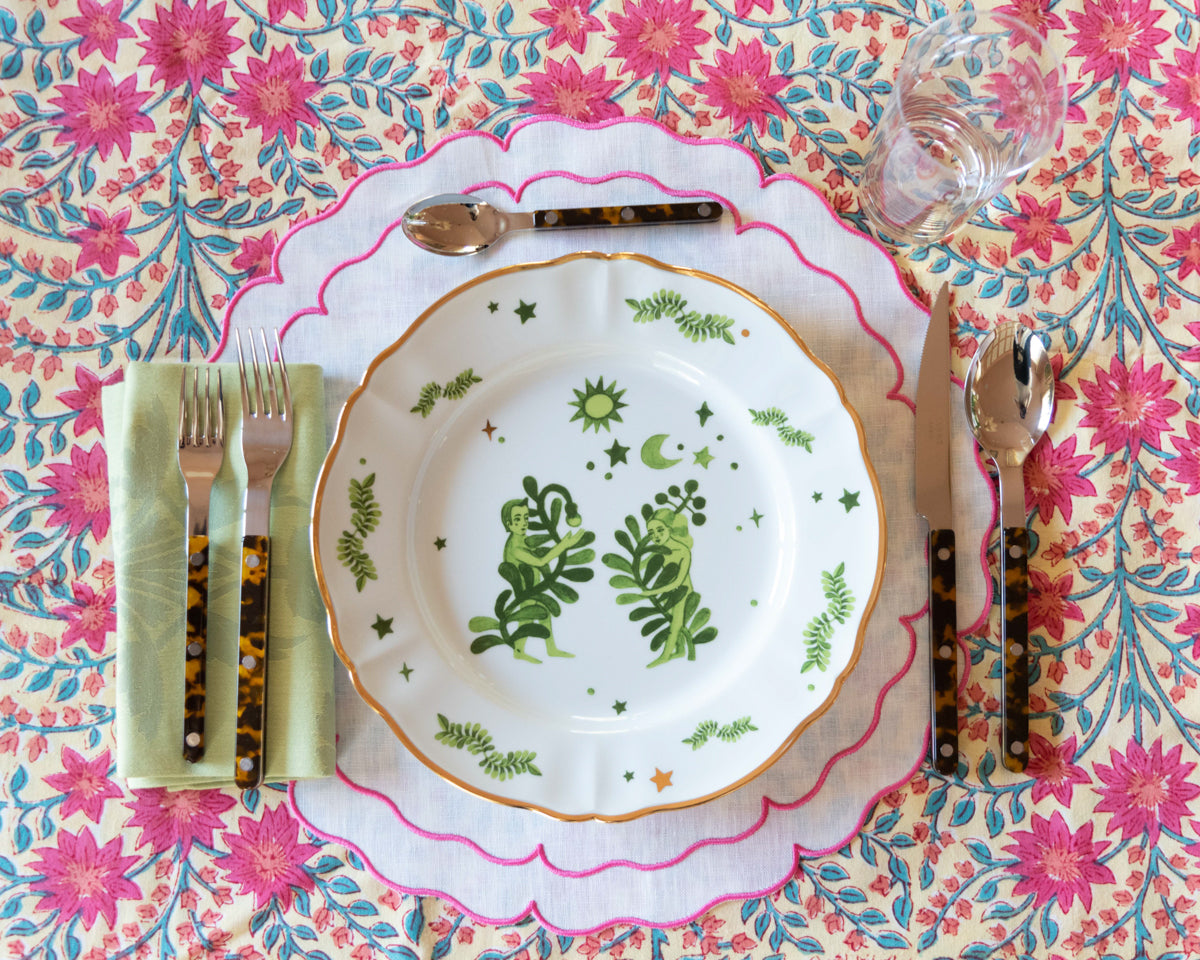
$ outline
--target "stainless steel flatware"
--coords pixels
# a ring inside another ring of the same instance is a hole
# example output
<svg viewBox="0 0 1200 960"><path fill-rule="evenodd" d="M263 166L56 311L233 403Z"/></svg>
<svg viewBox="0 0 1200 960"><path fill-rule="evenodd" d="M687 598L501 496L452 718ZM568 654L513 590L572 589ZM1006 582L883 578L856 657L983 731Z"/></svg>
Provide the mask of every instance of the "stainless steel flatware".
<svg viewBox="0 0 1200 960"><path fill-rule="evenodd" d="M260 363L252 334L250 338L252 377L248 374L239 333L237 341L242 410L242 449L247 471L247 485L244 498L244 526L242 543L235 782L242 790L256 787L262 782L265 763L266 679L269 627L270 548L270 499L273 479L289 454L293 432L293 410L290 383L277 330L275 334L278 374L271 361L266 334L260 329L263 358Z"/></svg>
<svg viewBox="0 0 1200 960"><path fill-rule="evenodd" d="M188 371L185 367L181 377L178 426L178 461L187 489L187 589L183 742L183 757L191 763L202 758L205 746L206 679L209 549L208 525L211 490L224 458L224 410L221 375L218 369L215 393L212 389L211 371L205 368L203 388L201 393L199 368L193 368L190 391L188 387Z"/></svg>
<svg viewBox="0 0 1200 960"><path fill-rule="evenodd" d="M950 368L949 287L944 284L935 299L923 348L916 399L916 426L915 447L917 511L928 523L931 714L931 762L937 771L950 776L957 771L958 757L956 568L950 464Z"/></svg>
<svg viewBox="0 0 1200 960"><path fill-rule="evenodd" d="M481 252L509 233L514 231L606 226L625 226L714 222L722 216L723 206L713 201L538 210L521 213L507 213L474 196L458 194L442 194L416 202L405 213L402 220L403 233L417 246L434 253L457 256Z"/></svg>
<svg viewBox="0 0 1200 960"><path fill-rule="evenodd" d="M995 463L998 475L1002 540L1000 589L1003 614L1000 642L1003 665L1002 732L1002 756L1005 766L1016 772L1023 771L1028 761L1028 538L1023 463L1048 426L1053 413L1054 377L1050 359L1039 336L1013 320L997 326L980 343L968 370L965 386L967 418L985 456Z"/></svg>

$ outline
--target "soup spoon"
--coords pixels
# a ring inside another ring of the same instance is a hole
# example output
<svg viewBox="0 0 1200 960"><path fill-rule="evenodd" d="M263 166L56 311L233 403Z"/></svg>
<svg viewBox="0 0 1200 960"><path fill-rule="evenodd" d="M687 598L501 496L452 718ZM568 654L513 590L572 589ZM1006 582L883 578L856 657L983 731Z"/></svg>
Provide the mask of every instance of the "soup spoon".
<svg viewBox="0 0 1200 960"><path fill-rule="evenodd" d="M964 394L968 422L985 456L995 463L998 475L1002 542L1000 596L1003 613L1000 642L1003 663L1004 693L1002 700L1002 755L1005 766L1016 773L1024 770L1028 760L1028 538L1023 463L1046 429L1053 414L1054 376L1049 357L1039 336L1013 320L996 326L980 343L966 375Z"/></svg>
<svg viewBox="0 0 1200 960"><path fill-rule="evenodd" d="M457 256L481 252L509 233L521 230L557 229L602 226L625 226L676 223L702 223L717 221L723 213L722 205L713 201L537 210L530 212L506 213L477 197L461 194L441 194L416 202L405 213L402 220L403 233L416 245L428 251L444 255Z"/></svg>

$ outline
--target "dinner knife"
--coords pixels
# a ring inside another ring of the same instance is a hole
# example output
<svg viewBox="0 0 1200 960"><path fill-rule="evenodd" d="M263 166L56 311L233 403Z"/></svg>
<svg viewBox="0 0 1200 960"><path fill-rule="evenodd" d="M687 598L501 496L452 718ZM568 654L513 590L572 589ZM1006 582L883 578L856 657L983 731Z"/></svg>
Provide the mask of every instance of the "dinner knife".
<svg viewBox="0 0 1200 960"><path fill-rule="evenodd" d="M957 771L958 755L956 569L950 467L950 377L949 288L945 283L936 297L924 343L916 399L915 467L917 512L927 520L928 532L931 710L931 760L936 771L950 776Z"/></svg>

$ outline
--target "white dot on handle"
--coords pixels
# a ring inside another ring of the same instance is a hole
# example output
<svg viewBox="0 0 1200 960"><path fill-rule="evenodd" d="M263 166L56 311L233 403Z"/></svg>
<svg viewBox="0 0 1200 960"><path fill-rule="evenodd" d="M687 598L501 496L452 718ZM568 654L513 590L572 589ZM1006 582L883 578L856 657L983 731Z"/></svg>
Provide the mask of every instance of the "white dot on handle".
<svg viewBox="0 0 1200 960"><path fill-rule="evenodd" d="M258 567L260 563L260 557L256 554L251 554L246 557L245 563L247 567L254 569Z"/></svg>
<svg viewBox="0 0 1200 960"><path fill-rule="evenodd" d="M202 651L201 646L198 642L193 642L188 645L187 650L188 655L192 657L199 656Z"/></svg>
<svg viewBox="0 0 1200 960"><path fill-rule="evenodd" d="M1014 642L1010 644L1009 651L1012 656L1018 657L1024 654L1024 647L1019 643Z"/></svg>
<svg viewBox="0 0 1200 960"><path fill-rule="evenodd" d="M239 768L244 771L249 771L254 768L255 763L253 759L249 757L245 757L240 760L238 764Z"/></svg>
<svg viewBox="0 0 1200 960"><path fill-rule="evenodd" d="M1025 751L1025 745L1020 741L1016 741L1011 744L1011 752L1016 755L1022 755Z"/></svg>
<svg viewBox="0 0 1200 960"><path fill-rule="evenodd" d="M635 211L630 207L623 207L620 213L621 219L627 222L633 220L635 216Z"/></svg>
<svg viewBox="0 0 1200 960"><path fill-rule="evenodd" d="M949 560L951 554L949 549L946 547L940 547L937 553L938 559L944 562Z"/></svg>
<svg viewBox="0 0 1200 960"><path fill-rule="evenodd" d="M1009 555L1014 559L1020 559L1023 554L1023 550L1019 545L1013 544L1009 549Z"/></svg>
<svg viewBox="0 0 1200 960"><path fill-rule="evenodd" d="M257 665L256 658L250 655L247 655L242 658L242 665L247 671L254 670Z"/></svg>
<svg viewBox="0 0 1200 960"><path fill-rule="evenodd" d="M708 203L703 203L698 206L697 211L701 217L707 217L712 213L712 208Z"/></svg>
<svg viewBox="0 0 1200 960"><path fill-rule="evenodd" d="M554 225L558 223L559 217L558 213L554 211L550 211L546 213L545 222L549 225Z"/></svg>
<svg viewBox="0 0 1200 960"><path fill-rule="evenodd" d="M190 554L189 561L192 567L198 568L203 565L204 559L204 555L199 552Z"/></svg>
<svg viewBox="0 0 1200 960"><path fill-rule="evenodd" d="M947 644L944 644L939 647L939 656L945 659L948 659L953 656L953 650L951 646Z"/></svg>
<svg viewBox="0 0 1200 960"><path fill-rule="evenodd" d="M186 742L188 746L195 747L199 745L201 741L200 734L193 732L186 735Z"/></svg>
<svg viewBox="0 0 1200 960"><path fill-rule="evenodd" d="M951 756L954 752L954 748L950 743L945 743L938 749L942 756L947 757Z"/></svg>

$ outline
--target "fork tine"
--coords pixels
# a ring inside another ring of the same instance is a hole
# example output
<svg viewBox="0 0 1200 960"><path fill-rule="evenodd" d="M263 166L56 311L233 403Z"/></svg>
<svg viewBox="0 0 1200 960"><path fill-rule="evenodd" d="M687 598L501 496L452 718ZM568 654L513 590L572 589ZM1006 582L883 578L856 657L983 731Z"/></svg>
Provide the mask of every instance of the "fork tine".
<svg viewBox="0 0 1200 960"><path fill-rule="evenodd" d="M272 360L264 329L260 326L260 336L264 352L264 363L266 370L268 389L268 416L273 417L278 415L277 402L277 391Z"/></svg>
<svg viewBox="0 0 1200 960"><path fill-rule="evenodd" d="M290 388L290 380L283 352L278 328L275 329L275 336L280 373L283 392L283 419L289 419L292 413L292 400Z"/></svg>
<svg viewBox="0 0 1200 960"><path fill-rule="evenodd" d="M217 399L217 418L215 428L215 439L217 444L223 446L225 438L225 414L223 402L223 387L221 371L218 368Z"/></svg>
<svg viewBox="0 0 1200 960"><path fill-rule="evenodd" d="M200 440L206 446L210 446L213 441L210 430L212 420L211 411L211 398L210 367L205 366L205 388L203 406L203 419L200 429Z"/></svg>
<svg viewBox="0 0 1200 960"><path fill-rule="evenodd" d="M199 368L193 368L193 379L190 418L190 437L189 441L192 446L198 446L202 440L202 436L199 430L199 425L201 417L198 388Z"/></svg>
<svg viewBox="0 0 1200 960"><path fill-rule="evenodd" d="M180 398L179 409L178 434L178 443L179 447L183 447L186 440L185 428L186 424L186 404L187 368L183 367L181 374Z"/></svg>
<svg viewBox="0 0 1200 960"><path fill-rule="evenodd" d="M257 351L252 333L249 337L250 344L251 364L254 370L254 398L256 406L252 412L252 416L261 416L266 413L266 409L263 388L263 375L259 360L257 356Z"/></svg>
<svg viewBox="0 0 1200 960"><path fill-rule="evenodd" d="M247 385L247 377L245 364L240 336L240 331L235 331L235 336L237 348L240 379L240 390L243 416L253 415L253 411L250 405L250 400Z"/></svg>

